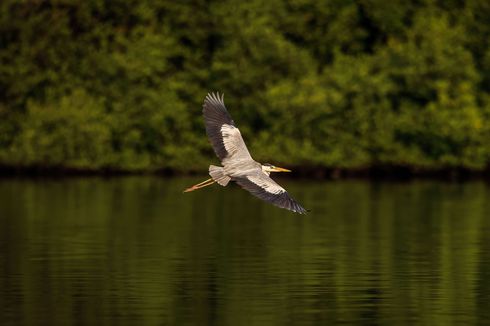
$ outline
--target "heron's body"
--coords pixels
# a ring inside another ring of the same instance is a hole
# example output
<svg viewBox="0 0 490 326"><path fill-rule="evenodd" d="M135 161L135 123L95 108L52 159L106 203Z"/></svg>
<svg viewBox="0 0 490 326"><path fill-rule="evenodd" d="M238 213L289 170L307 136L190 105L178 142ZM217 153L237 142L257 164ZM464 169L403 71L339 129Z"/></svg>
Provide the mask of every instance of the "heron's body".
<svg viewBox="0 0 490 326"><path fill-rule="evenodd" d="M303 214L307 211L288 195L285 189L279 185L269 177L270 172L291 172L282 168L275 167L269 164L262 164L254 160L251 156L244 142L239 130L235 125L224 104L223 97L218 94L208 94L203 105L203 112L206 128L206 132L216 154L221 161L222 166L217 166L211 165L209 168L210 179L186 189L185 192L196 190L212 184L216 182L222 186L227 186L230 181L234 181L246 190L254 195L279 207L288 209L295 212Z"/></svg>
<svg viewBox="0 0 490 326"><path fill-rule="evenodd" d="M258 171L262 171L262 165L254 160L249 160L247 161L243 161L227 163L225 162L223 167L224 173L232 178L245 177L250 174Z"/></svg>

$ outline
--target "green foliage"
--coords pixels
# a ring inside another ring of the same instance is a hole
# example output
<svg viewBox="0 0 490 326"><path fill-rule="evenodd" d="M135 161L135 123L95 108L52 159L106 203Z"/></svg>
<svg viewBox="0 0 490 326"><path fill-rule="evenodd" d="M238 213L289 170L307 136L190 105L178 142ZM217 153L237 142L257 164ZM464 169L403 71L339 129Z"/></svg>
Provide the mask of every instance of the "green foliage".
<svg viewBox="0 0 490 326"><path fill-rule="evenodd" d="M226 103L256 159L299 166L358 168L388 164L428 168L455 167L482 169L490 164L490 86L490 51L488 47L490 7L486 1L449 2L359 1L266 0L238 1L118 1L92 0L80 2L62 1L26 1L4 0L0 5L0 165L86 169L149 170L168 168L179 170L203 170L214 157L204 133L200 107L206 92L218 90L225 93Z"/></svg>
<svg viewBox="0 0 490 326"><path fill-rule="evenodd" d="M76 91L72 94L62 97L59 102L51 104L28 103L25 117L20 123L20 131L9 151L9 159L20 165L42 164L48 166L60 166L67 165L71 167L85 169L104 167L109 162L105 161L111 156L111 146L110 121L104 113L104 109L100 100L91 97L82 91Z"/></svg>

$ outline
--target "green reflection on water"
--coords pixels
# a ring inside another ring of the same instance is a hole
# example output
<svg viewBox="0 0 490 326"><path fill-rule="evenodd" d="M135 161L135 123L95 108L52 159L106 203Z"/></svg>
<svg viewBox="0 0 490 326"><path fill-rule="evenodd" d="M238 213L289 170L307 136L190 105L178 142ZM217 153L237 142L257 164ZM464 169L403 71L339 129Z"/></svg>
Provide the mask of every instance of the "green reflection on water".
<svg viewBox="0 0 490 326"><path fill-rule="evenodd" d="M342 323L361 324L458 324L483 323L490 320L490 223L489 187L483 182L456 184L432 182L388 183L352 182L305 182L281 181L299 201L313 211L307 216L296 215L263 203L237 187L213 187L185 195L180 191L199 180L193 178L125 177L124 178L8 179L0 180L0 319L8 324L157 324L284 325Z"/></svg>

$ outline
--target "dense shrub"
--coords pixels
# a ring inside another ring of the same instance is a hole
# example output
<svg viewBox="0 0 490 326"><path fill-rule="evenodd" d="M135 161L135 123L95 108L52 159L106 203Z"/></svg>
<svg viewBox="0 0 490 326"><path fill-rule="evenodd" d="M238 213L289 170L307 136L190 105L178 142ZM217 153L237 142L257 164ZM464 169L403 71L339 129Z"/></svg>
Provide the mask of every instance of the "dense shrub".
<svg viewBox="0 0 490 326"><path fill-rule="evenodd" d="M490 162L490 75L490 24L490 6L487 1L445 2L423 0L419 2L278 0L224 1L112 1L102 0L72 1L29 1L3 0L0 6L0 165L87 169L150 170L166 168L181 170L203 169L215 158L205 137L201 114L202 99L210 91L224 91L227 105L256 159L300 166L358 168L382 165L397 165L428 168L463 167L482 170Z"/></svg>

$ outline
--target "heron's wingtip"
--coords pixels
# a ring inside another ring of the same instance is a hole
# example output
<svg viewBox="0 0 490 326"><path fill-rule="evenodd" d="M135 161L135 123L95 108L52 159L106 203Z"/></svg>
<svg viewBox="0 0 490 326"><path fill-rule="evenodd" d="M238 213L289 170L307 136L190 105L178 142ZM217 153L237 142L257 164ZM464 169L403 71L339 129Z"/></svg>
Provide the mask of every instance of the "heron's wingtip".
<svg viewBox="0 0 490 326"><path fill-rule="evenodd" d="M208 92L205 98L205 102L207 101L211 101L220 103L224 104L224 93L221 93L220 95L219 91L215 91L217 92Z"/></svg>
<svg viewBox="0 0 490 326"><path fill-rule="evenodd" d="M301 215L305 215L311 212L311 210L307 209L304 208L300 206L296 211L295 209L295 212L301 214Z"/></svg>

